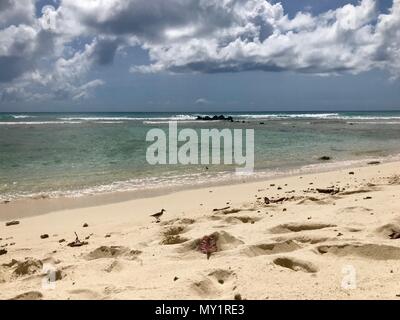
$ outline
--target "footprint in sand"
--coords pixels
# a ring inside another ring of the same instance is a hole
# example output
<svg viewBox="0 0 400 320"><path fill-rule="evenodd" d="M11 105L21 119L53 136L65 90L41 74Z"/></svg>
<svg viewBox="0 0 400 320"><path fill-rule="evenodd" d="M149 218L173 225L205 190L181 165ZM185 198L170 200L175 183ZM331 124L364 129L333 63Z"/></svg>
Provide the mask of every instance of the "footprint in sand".
<svg viewBox="0 0 400 320"><path fill-rule="evenodd" d="M132 250L129 248L121 246L101 246L88 254L85 256L86 260L92 260L106 258L110 258L123 257L127 259L133 260L137 258L137 256L141 254L142 252L138 250Z"/></svg>
<svg viewBox="0 0 400 320"><path fill-rule="evenodd" d="M262 255L271 255L285 252L289 252L297 250L302 248L300 245L293 241L289 240L290 241L281 242L267 243L251 245L244 249L242 252L246 255L250 257L254 257Z"/></svg>
<svg viewBox="0 0 400 320"><path fill-rule="evenodd" d="M218 296L219 296L219 291L218 289L212 280L205 277L202 280L194 282L190 287L196 294L203 298L212 298Z"/></svg>
<svg viewBox="0 0 400 320"><path fill-rule="evenodd" d="M70 299L75 300L99 300L103 298L104 297L100 294L92 290L86 289L75 289L67 292L72 295L70 298Z"/></svg>
<svg viewBox="0 0 400 320"><path fill-rule="evenodd" d="M318 268L310 262L304 261L296 258L290 257L280 257L273 260L273 263L281 267L290 269L294 271L300 271L310 273L316 273L318 270Z"/></svg>
<svg viewBox="0 0 400 320"><path fill-rule="evenodd" d="M283 236L272 238L272 240L279 242L290 241L294 241L302 243L315 244L325 242L330 240L334 240L334 239L326 237L322 237L313 235L304 234L300 234L300 235L287 236Z"/></svg>
<svg viewBox="0 0 400 320"><path fill-rule="evenodd" d="M122 263L120 261L116 260L115 260L103 270L108 273L114 272L118 272L122 271L124 267Z"/></svg>
<svg viewBox="0 0 400 320"><path fill-rule="evenodd" d="M337 226L333 224L321 223L289 223L285 224L282 224L274 227L269 230L272 233L281 233L296 232L314 230L322 229L327 228L335 227Z"/></svg>
<svg viewBox="0 0 400 320"><path fill-rule="evenodd" d="M344 243L346 244L334 245L326 245L317 247L316 249L319 254L330 254L341 257L346 256L352 256L366 258L376 260L400 260L400 248L398 247L388 245L368 244L362 244L358 243L352 244Z"/></svg>
<svg viewBox="0 0 400 320"><path fill-rule="evenodd" d="M373 211L374 210L365 207L359 206L352 206L350 207L346 207L337 211L339 213L369 213Z"/></svg>
<svg viewBox="0 0 400 320"><path fill-rule="evenodd" d="M229 270L220 269L216 269L208 274L208 276L214 279L220 284L222 285L227 283L232 277L233 276L235 276L234 272Z"/></svg>
<svg viewBox="0 0 400 320"><path fill-rule="evenodd" d="M262 219L259 217L241 216L232 216L230 217L224 218L225 222L233 224L240 223L248 223L253 224Z"/></svg>

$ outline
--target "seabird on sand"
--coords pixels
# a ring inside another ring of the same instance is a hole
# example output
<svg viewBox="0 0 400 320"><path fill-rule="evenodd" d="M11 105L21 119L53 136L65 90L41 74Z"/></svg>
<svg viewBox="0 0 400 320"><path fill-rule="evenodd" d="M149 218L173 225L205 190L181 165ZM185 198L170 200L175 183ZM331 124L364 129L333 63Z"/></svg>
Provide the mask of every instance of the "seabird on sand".
<svg viewBox="0 0 400 320"><path fill-rule="evenodd" d="M149 216L156 218L156 223L160 222L160 218L166 211L167 210L163 209L161 211L151 215Z"/></svg>

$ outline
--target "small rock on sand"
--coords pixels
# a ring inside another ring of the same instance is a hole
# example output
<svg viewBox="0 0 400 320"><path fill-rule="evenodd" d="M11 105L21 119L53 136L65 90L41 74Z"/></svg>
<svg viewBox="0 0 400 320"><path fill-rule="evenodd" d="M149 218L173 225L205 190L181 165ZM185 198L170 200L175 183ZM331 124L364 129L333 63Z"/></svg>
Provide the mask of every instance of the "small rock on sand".
<svg viewBox="0 0 400 320"><path fill-rule="evenodd" d="M83 228L86 228L90 226L86 223L84 223L83 226Z"/></svg>
<svg viewBox="0 0 400 320"><path fill-rule="evenodd" d="M6 222L5 226L6 225L7 226L11 226L20 224L20 222L18 221L9 221L11 222Z"/></svg>
<svg viewBox="0 0 400 320"><path fill-rule="evenodd" d="M7 254L8 251L5 249L0 249L0 256L3 255Z"/></svg>
<svg viewBox="0 0 400 320"><path fill-rule="evenodd" d="M49 235L48 234L44 234L40 236L41 239L45 239L49 238Z"/></svg>

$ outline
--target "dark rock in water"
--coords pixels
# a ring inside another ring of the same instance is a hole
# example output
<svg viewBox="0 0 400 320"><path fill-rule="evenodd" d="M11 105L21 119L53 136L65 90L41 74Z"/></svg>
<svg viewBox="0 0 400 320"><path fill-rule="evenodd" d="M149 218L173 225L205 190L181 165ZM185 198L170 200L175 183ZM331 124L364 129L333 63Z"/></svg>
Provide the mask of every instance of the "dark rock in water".
<svg viewBox="0 0 400 320"><path fill-rule="evenodd" d="M49 238L49 235L48 234L44 234L40 236L41 239L45 239Z"/></svg>
<svg viewBox="0 0 400 320"><path fill-rule="evenodd" d="M367 163L369 165L377 165L381 163L380 161L372 161Z"/></svg>
<svg viewBox="0 0 400 320"><path fill-rule="evenodd" d="M266 124L263 122L258 123L261 125Z"/></svg>
<svg viewBox="0 0 400 320"><path fill-rule="evenodd" d="M20 224L20 222L18 221L9 221L11 222L6 222L5 226L6 225L7 226L11 226Z"/></svg>
<svg viewBox="0 0 400 320"><path fill-rule="evenodd" d="M230 116L225 117L224 115L218 115L220 116L214 115L213 117L207 116L197 116L196 120L207 121L228 121L233 122L233 118Z"/></svg>
<svg viewBox="0 0 400 320"><path fill-rule="evenodd" d="M3 255L7 254L8 251L5 249L0 249L0 256Z"/></svg>
<svg viewBox="0 0 400 320"><path fill-rule="evenodd" d="M323 156L319 158L319 160L326 161L331 160L331 157L327 156Z"/></svg>

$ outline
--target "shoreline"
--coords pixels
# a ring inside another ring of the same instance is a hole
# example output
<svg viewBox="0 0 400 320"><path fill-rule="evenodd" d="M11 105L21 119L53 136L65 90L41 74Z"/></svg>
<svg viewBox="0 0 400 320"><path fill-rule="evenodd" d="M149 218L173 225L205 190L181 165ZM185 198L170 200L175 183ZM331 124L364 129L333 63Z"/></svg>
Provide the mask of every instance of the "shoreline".
<svg viewBox="0 0 400 320"><path fill-rule="evenodd" d="M233 299L238 294L247 299L397 299L400 292L397 284L400 280L400 243L395 236L400 230L400 187L399 162L287 177L270 180L181 191L163 195L83 208L69 209L18 219L19 224L7 226L2 221L0 247L0 298L59 299ZM197 244L206 234L217 238L217 250L209 259L199 251ZM43 287L42 267L46 263L56 270L58 275L53 290ZM356 270L356 286L352 289L343 288L343 268L349 266ZM163 209L167 210L158 224L150 215ZM75 231L85 246L71 247L67 245L75 240Z"/></svg>
<svg viewBox="0 0 400 320"><path fill-rule="evenodd" d="M357 160L346 160L342 161L313 164L277 171L269 176L266 171L257 172L252 176L232 176L226 179L210 182L203 182L198 184L190 185L158 187L140 190L115 191L93 194L90 195L86 194L74 197L72 196L61 196L51 197L41 194L34 197L19 198L14 200L0 202L0 221L46 214L53 212L72 209L87 208L100 205L105 205L146 198L153 198L164 195L168 195L187 190L196 190L215 187L246 184L269 181L301 175L309 175L353 168L363 168L372 165L368 163L376 161L380 164L394 163L399 162L400 154L394 154L386 157L376 158L368 158Z"/></svg>
<svg viewBox="0 0 400 320"><path fill-rule="evenodd" d="M242 184L188 190L147 198L83 208L69 209L18 219L18 225L5 226L2 221L0 247L4 251L0 257L0 299L233 299L237 294L246 299L396 299L400 292L397 284L400 280L400 244L395 232L400 232L400 187L399 162L288 177ZM217 251L208 259L198 248L198 243L206 234L217 238ZM43 286L42 267L45 263L58 271L55 286L52 290ZM353 267L356 273L356 286L351 289L343 287L343 268ZM163 209L167 209L158 224L150 215ZM85 246L73 247L66 245L75 241L75 231Z"/></svg>

